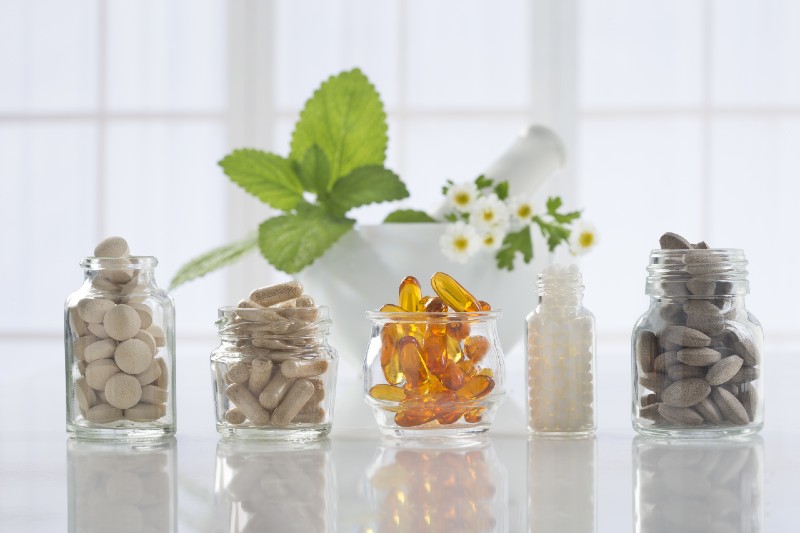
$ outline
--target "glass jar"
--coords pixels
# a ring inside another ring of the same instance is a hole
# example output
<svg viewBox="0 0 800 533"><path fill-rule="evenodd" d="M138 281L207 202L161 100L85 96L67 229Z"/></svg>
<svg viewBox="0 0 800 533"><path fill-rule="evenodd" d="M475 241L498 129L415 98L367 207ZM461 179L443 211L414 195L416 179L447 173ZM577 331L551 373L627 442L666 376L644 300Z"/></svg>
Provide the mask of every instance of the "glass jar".
<svg viewBox="0 0 800 533"><path fill-rule="evenodd" d="M88 257L81 262L84 273L84 285L66 299L64 316L66 367L66 400L67 430L70 435L81 438L107 440L150 439L174 434L176 429L175 384L175 317L174 304L169 294L156 285L154 269L158 262L154 256L133 256L122 258Z"/></svg>
<svg viewBox="0 0 800 533"><path fill-rule="evenodd" d="M632 420L634 429L644 434L689 437L703 437L719 435L742 435L758 432L763 426L763 389L762 366L763 334L760 322L745 308L745 296L749 291L744 251L735 249L695 249L691 250L655 250L651 251L646 290L651 299L649 308L638 321L632 335L632 370L633 377Z"/></svg>
<svg viewBox="0 0 800 533"><path fill-rule="evenodd" d="M91 532L112 531L121 533L150 531L167 532L178 531L176 456L176 439L171 437L157 441L145 443L131 443L89 442L81 440L69 440L67 447L68 469L69 532Z"/></svg>
<svg viewBox="0 0 800 533"><path fill-rule="evenodd" d="M496 329L496 321L501 315L500 310L478 312L426 313L396 312L368 312L367 316L372 322L371 336L364 364L364 399L372 408L381 433L392 436L464 436L488 431L498 406L505 396L504 359Z"/></svg>
<svg viewBox="0 0 800 533"><path fill-rule="evenodd" d="M331 429L338 358L336 350L327 343L331 323L327 306L303 308L220 308L217 324L220 344L210 355L217 431L224 436L243 438L309 440L327 435Z"/></svg>
<svg viewBox="0 0 800 533"><path fill-rule="evenodd" d="M589 435L596 429L594 404L595 388L594 372L595 362L595 319L592 313L583 306L583 290L582 277L575 264L568 267L553 265L540 274L538 282L539 304L527 318L526 328L528 396L528 430L534 433L554 435Z"/></svg>
<svg viewBox="0 0 800 533"><path fill-rule="evenodd" d="M707 532L716 531L765 532L764 509L764 459L763 440L758 435L740 439L719 439L712 441L666 441L638 436L633 441L634 495L634 532L649 533L655 531L686 532Z"/></svg>
<svg viewBox="0 0 800 533"><path fill-rule="evenodd" d="M217 444L214 498L214 527L208 530L236 533L263 531L296 532L331 532L336 530L336 482L331 457L331 443L328 438L313 442L270 442L222 440Z"/></svg>

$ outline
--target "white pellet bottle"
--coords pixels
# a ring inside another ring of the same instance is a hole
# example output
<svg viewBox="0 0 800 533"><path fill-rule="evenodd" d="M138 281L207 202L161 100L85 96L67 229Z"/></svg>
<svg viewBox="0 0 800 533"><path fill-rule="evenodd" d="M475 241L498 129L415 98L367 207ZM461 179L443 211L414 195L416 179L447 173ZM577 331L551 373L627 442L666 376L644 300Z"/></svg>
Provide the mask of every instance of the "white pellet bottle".
<svg viewBox="0 0 800 533"><path fill-rule="evenodd" d="M528 431L537 434L564 435L588 435L594 432L596 425L594 402L595 390L594 368L595 364L595 319L592 313L583 307L583 287L581 274L576 266L552 265L538 276L537 288L539 300L536 309L528 316L526 329L528 400L527 408Z"/></svg>

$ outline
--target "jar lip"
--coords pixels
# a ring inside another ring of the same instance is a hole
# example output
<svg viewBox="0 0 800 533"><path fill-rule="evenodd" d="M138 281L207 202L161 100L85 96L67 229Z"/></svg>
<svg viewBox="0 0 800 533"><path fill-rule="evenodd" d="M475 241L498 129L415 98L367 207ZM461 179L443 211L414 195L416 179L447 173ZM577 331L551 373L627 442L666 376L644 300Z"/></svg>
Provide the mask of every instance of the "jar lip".
<svg viewBox="0 0 800 533"><path fill-rule="evenodd" d="M121 268L132 269L140 269L150 267L154 267L158 265L158 259L154 256L138 256L116 257L104 257L88 256L81 259L80 266L85 269L103 269L112 268L117 269Z"/></svg>
<svg viewBox="0 0 800 533"><path fill-rule="evenodd" d="M496 320L502 316L502 309L495 309L490 311L470 312L397 312L366 311L366 316L369 320L383 322L401 322L405 323L414 322L462 322L466 321L473 322L489 320Z"/></svg>
<svg viewBox="0 0 800 533"><path fill-rule="evenodd" d="M710 248L706 249L652 249L650 253L651 256L656 256L673 257L686 255L687 253L699 255L726 255L734 257L745 257L744 250L740 248Z"/></svg>
<svg viewBox="0 0 800 533"><path fill-rule="evenodd" d="M306 312L314 310L323 312L328 310L328 306L324 305L318 305L307 307L288 307L282 308L266 307L246 308L242 308L232 305L227 306L222 306L218 308L218 313L232 313L247 310L266 310L279 311L282 313L286 312L290 313L293 311L302 312Z"/></svg>

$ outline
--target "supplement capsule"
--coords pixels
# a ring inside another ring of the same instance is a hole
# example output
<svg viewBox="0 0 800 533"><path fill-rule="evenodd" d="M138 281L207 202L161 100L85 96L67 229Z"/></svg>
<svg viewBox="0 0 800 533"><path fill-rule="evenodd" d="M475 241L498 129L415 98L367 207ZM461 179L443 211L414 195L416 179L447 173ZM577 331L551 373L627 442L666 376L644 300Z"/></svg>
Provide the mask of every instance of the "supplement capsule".
<svg viewBox="0 0 800 533"><path fill-rule="evenodd" d="M447 351L448 359L452 361L457 363L461 361L464 357L460 342L456 339L448 335L446 338L447 340Z"/></svg>
<svg viewBox="0 0 800 533"><path fill-rule="evenodd" d="M487 409L484 407L477 407L472 409L471 409L464 414L464 420L469 423L476 423L481 421L483 412Z"/></svg>
<svg viewBox="0 0 800 533"><path fill-rule="evenodd" d="M245 384L234 383L226 389L226 396L245 416L249 420L256 426L265 426L269 424L270 420L270 413L260 405L258 400L252 395Z"/></svg>
<svg viewBox="0 0 800 533"><path fill-rule="evenodd" d="M478 363L488 352L490 345L488 338L478 335L467 337L464 342L464 353L468 359L476 363Z"/></svg>
<svg viewBox="0 0 800 533"><path fill-rule="evenodd" d="M438 376L442 384L449 389L455 391L461 388L465 383L465 377L464 373L456 363L448 362L446 368Z"/></svg>
<svg viewBox="0 0 800 533"><path fill-rule="evenodd" d="M299 379L293 385L279 405L274 411L272 415L272 425L281 427L289 424L297 415L308 401L314 395L314 385L306 379Z"/></svg>
<svg viewBox="0 0 800 533"><path fill-rule="evenodd" d="M467 381L456 393L460 399L479 399L489 394L494 387L495 384L492 378L484 375L478 374Z"/></svg>
<svg viewBox="0 0 800 533"><path fill-rule="evenodd" d="M424 310L425 312L432 313L446 313L448 310L447 305L437 296L430 300ZM445 335L447 330L446 324L436 322L438 323L429 323L428 329L433 331L437 335Z"/></svg>
<svg viewBox="0 0 800 533"><path fill-rule="evenodd" d="M389 313L407 312L402 307L392 304L385 304L380 308L380 312Z"/></svg>
<svg viewBox="0 0 800 533"><path fill-rule="evenodd" d="M479 301L468 291L452 277L442 272L436 272L431 279L431 284L434 290L447 306L458 312L477 312L482 310Z"/></svg>
<svg viewBox="0 0 800 533"><path fill-rule="evenodd" d="M260 405L267 409L272 409L276 408L288 391L295 379L286 377L282 372L278 372L270 381L260 395L258 399Z"/></svg>
<svg viewBox="0 0 800 533"><path fill-rule="evenodd" d="M378 400L387 401L394 401L399 402L406 399L406 392L401 388L383 384L379 384L372 387L369 392L370 396Z"/></svg>
<svg viewBox="0 0 800 533"><path fill-rule="evenodd" d="M454 409L448 410L437 416L437 420L440 424L445 425L452 424L456 422L465 414L466 410L462 408L452 408Z"/></svg>
<svg viewBox="0 0 800 533"><path fill-rule="evenodd" d="M312 360L298 359L290 359L285 361L281 365L281 371L284 376L291 378L302 378L318 376L326 372L328 368L328 361L319 359Z"/></svg>
<svg viewBox="0 0 800 533"><path fill-rule="evenodd" d="M419 312L425 312L428 304L433 298L432 296L427 295L422 297L421 297L419 301L418 302L416 311Z"/></svg>
<svg viewBox="0 0 800 533"><path fill-rule="evenodd" d="M449 322L446 326L447 335L448 335L460 341L466 339L470 333L471 327L468 323L462 322Z"/></svg>
<svg viewBox="0 0 800 533"><path fill-rule="evenodd" d="M397 349L397 326L390 324L383 327L381 335L381 363L383 372L387 382L392 385L396 385L402 382L405 378L400 368L399 355Z"/></svg>
<svg viewBox="0 0 800 533"><path fill-rule="evenodd" d="M251 364L250 375L248 383L248 388L252 394L259 395L264 389L268 383L271 377L273 368L273 364L272 360L264 358L257 358Z"/></svg>
<svg viewBox="0 0 800 533"><path fill-rule="evenodd" d="M408 383L414 388L427 380L429 376L429 372L424 361L420 346L416 339L407 335L398 341L398 349L400 361L400 367Z"/></svg>
<svg viewBox="0 0 800 533"><path fill-rule="evenodd" d="M407 276L402 281L399 288L399 304L402 309L408 312L415 312L421 297L421 289L419 281L414 276Z"/></svg>
<svg viewBox="0 0 800 533"><path fill-rule="evenodd" d="M481 307L481 311L485 311L484 312L493 310L492 309L492 307L488 302L481 300L480 299L479 303Z"/></svg>
<svg viewBox="0 0 800 533"><path fill-rule="evenodd" d="M394 419L397 424L402 427L411 427L421 425L429 422L435 419L437 415L436 411L431 408L423 408L419 407L400 411L396 414Z"/></svg>
<svg viewBox="0 0 800 533"><path fill-rule="evenodd" d="M445 336L437 335L430 327L425 335L423 346L426 364L429 370L435 374L438 374L444 370L447 365L448 360L447 349L447 340Z"/></svg>

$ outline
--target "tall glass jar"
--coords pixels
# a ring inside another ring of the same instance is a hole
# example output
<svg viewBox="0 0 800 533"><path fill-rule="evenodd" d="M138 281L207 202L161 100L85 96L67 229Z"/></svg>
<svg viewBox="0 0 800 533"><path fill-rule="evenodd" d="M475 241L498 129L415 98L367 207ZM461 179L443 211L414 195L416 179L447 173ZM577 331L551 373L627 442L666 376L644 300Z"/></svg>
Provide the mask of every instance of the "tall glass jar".
<svg viewBox="0 0 800 533"><path fill-rule="evenodd" d="M224 436L235 438L307 440L324 437L331 429L338 358L336 350L327 343L331 322L327 306L303 308L220 308L217 324L220 344L210 355L217 431Z"/></svg>
<svg viewBox="0 0 800 533"><path fill-rule="evenodd" d="M81 263L84 273L84 284L66 299L64 316L65 340L67 432L79 438L106 440L151 439L174 434L176 429L175 385L175 318L174 303L168 293L157 286L154 275L157 258L148 256L133 256L124 258L86 257Z"/></svg>
<svg viewBox="0 0 800 533"><path fill-rule="evenodd" d="M596 428L594 404L595 388L594 370L595 364L595 319L592 313L583 306L583 290L582 277L576 266L553 265L539 275L537 287L539 295L539 304L527 319L526 337L527 341L528 417L528 430L533 433L555 435L590 435Z"/></svg>
<svg viewBox="0 0 800 533"><path fill-rule="evenodd" d="M367 312L372 324L371 336L364 364L364 400L371 406L381 433L391 436L466 436L487 431L493 421L498 404L505 398L504 358L496 328L496 320L502 315L499 310L476 312Z"/></svg>
<svg viewBox="0 0 800 533"><path fill-rule="evenodd" d="M650 255L646 291L651 300L649 309L638 320L632 335L632 372L633 376L632 419L634 429L644 434L689 437L752 434L763 428L763 388L762 367L763 333L760 323L745 307L745 295L749 293L745 254L739 249L694 249L690 250L653 250Z"/></svg>

